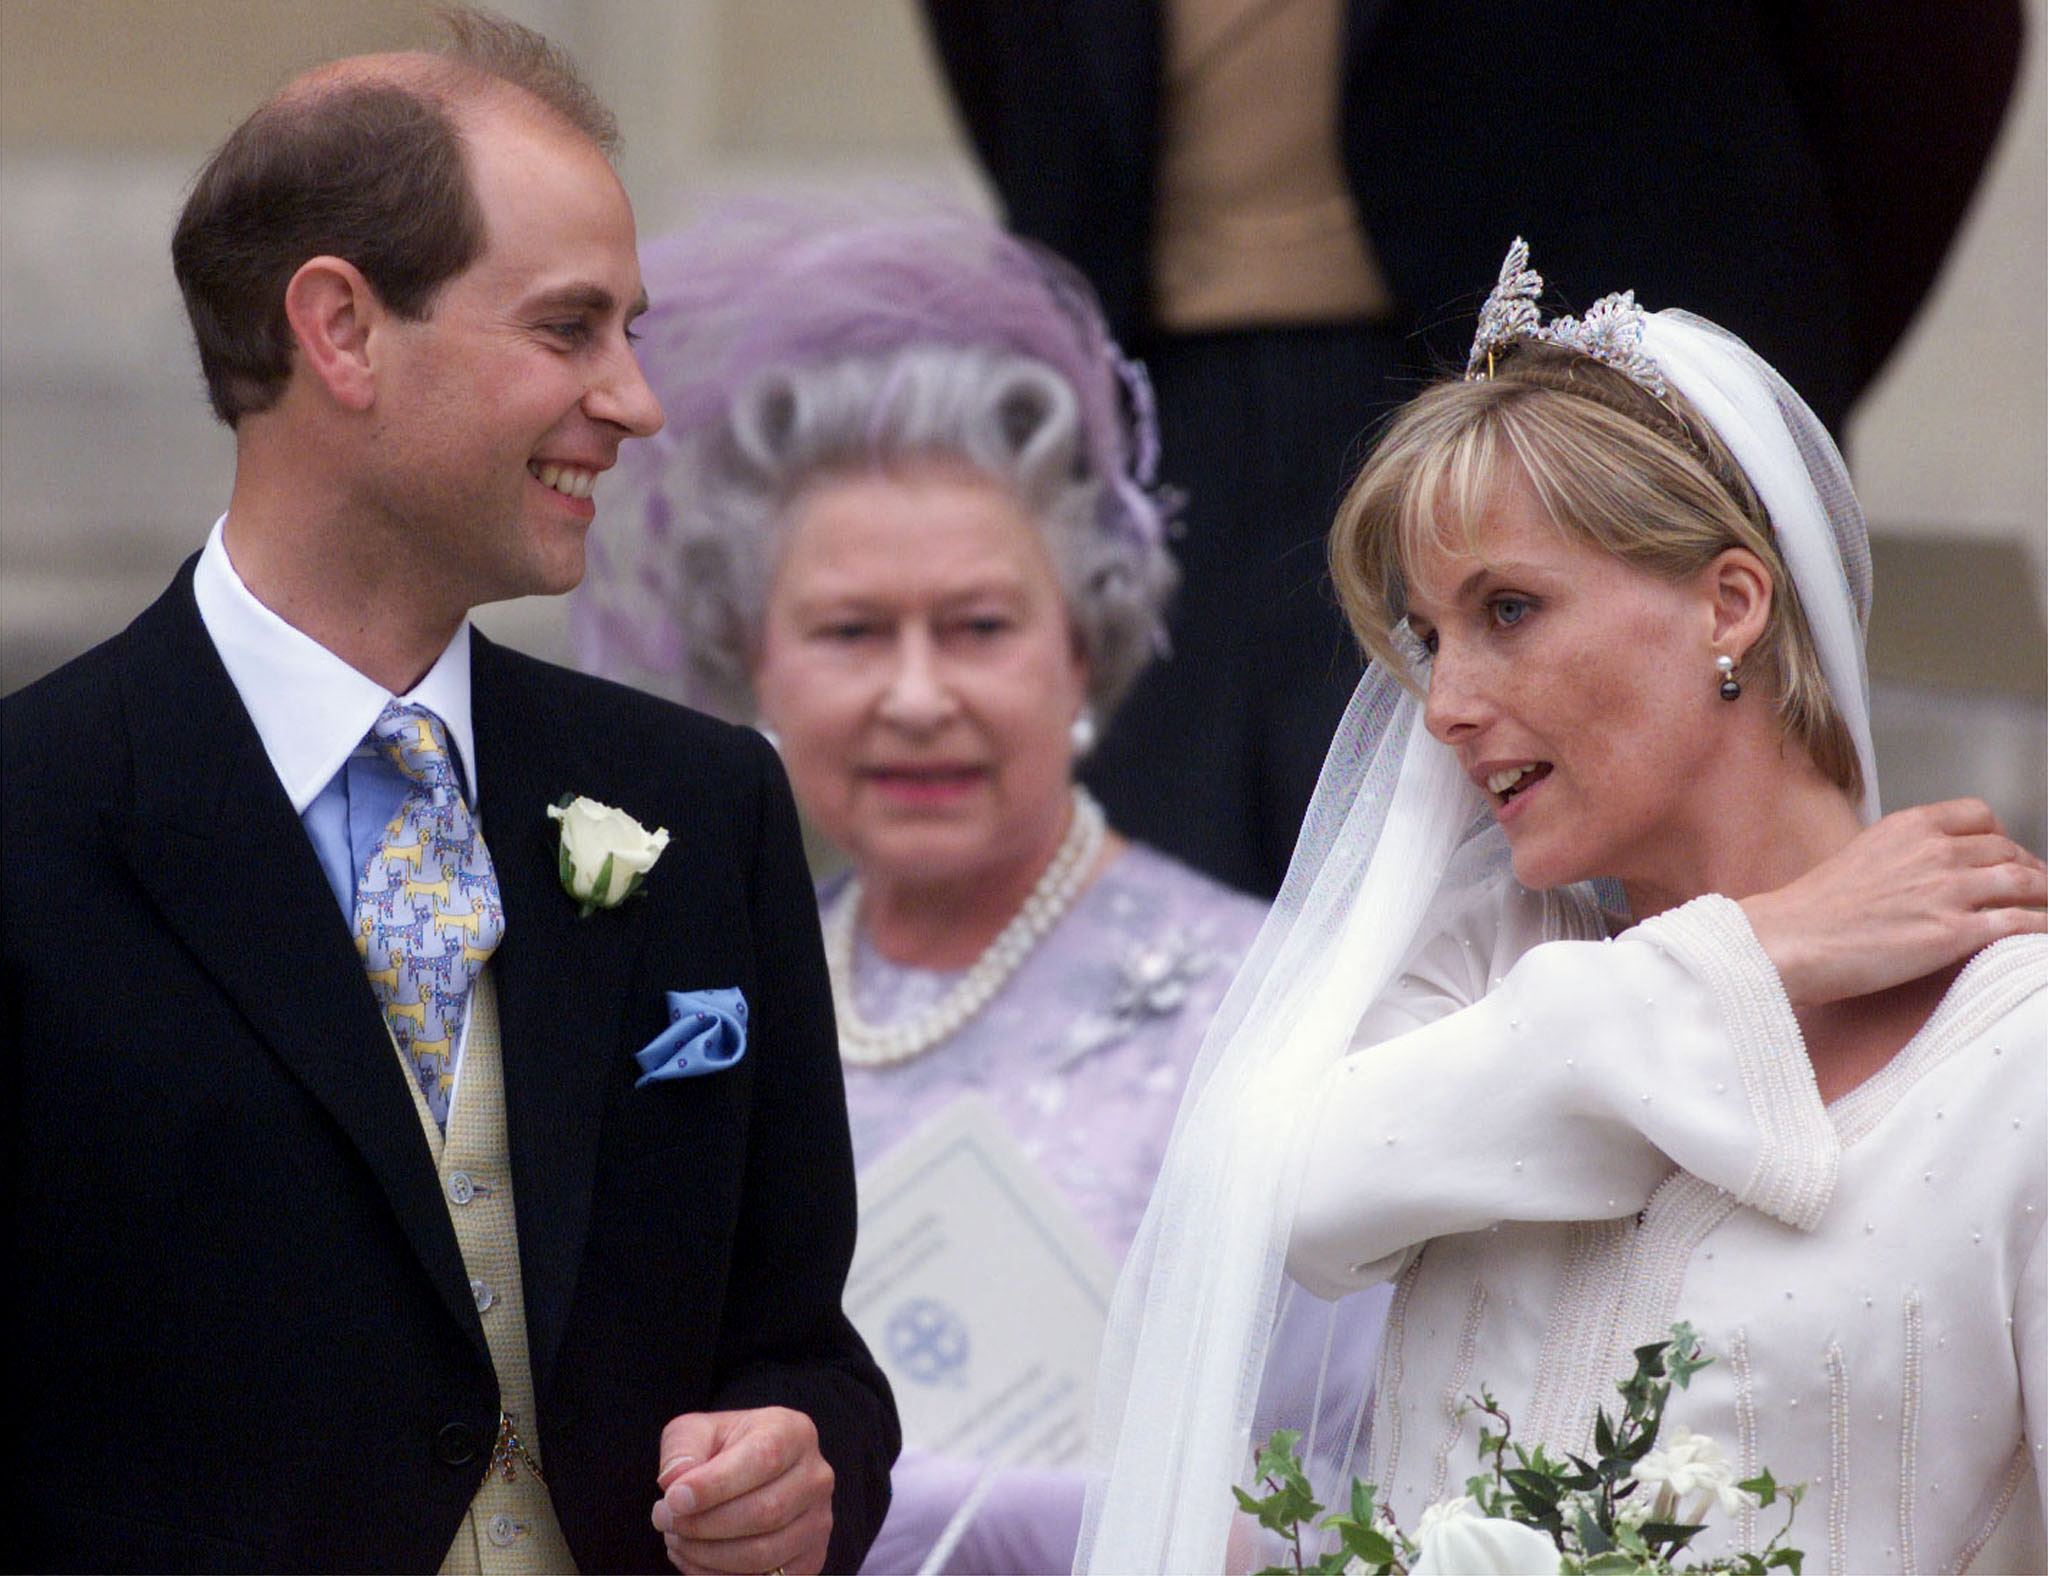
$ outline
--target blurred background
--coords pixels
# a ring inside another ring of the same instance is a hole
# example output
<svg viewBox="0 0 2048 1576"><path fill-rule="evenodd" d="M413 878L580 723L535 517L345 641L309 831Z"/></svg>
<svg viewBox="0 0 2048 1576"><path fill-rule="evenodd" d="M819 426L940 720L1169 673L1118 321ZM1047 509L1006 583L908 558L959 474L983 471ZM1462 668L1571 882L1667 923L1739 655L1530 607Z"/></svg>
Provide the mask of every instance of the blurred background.
<svg viewBox="0 0 2048 1576"><path fill-rule="evenodd" d="M0 0L0 693L20 686L117 630L153 599L225 505L232 474L231 437L210 418L168 262L168 238L191 174L236 121L298 67L335 55L432 43L439 35L427 5L409 0ZM1870 650L1887 807L1979 792L2037 849L2048 845L2048 173L2048 0L2029 0L2027 56L2006 129L1933 297L1848 426L1846 449L1874 530L1878 593ZM574 52L627 134L621 170L646 238L678 222L707 197L739 189L843 188L866 180L913 183L995 209L959 134L912 0L500 0L495 9L544 31ZM565 607L537 599L484 609L478 624L514 645L567 661Z"/></svg>

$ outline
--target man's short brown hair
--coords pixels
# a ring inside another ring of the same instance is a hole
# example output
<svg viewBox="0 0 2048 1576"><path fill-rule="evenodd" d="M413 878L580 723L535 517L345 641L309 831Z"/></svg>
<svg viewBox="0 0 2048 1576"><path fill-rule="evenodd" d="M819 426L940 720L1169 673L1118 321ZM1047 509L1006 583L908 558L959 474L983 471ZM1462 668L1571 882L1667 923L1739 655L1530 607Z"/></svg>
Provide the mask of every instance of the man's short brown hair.
<svg viewBox="0 0 2048 1576"><path fill-rule="evenodd" d="M387 308L407 319L425 318L440 286L473 263L485 247L484 220L473 191L456 111L465 104L509 88L615 156L619 143L616 122L564 52L536 32L481 11L462 8L442 12L452 43L441 52L353 70L347 61L296 78L237 127L201 170L174 234L172 253L214 411L228 426L275 403L292 373L293 341L284 306L286 286L304 261L321 254L341 257L360 270Z"/></svg>

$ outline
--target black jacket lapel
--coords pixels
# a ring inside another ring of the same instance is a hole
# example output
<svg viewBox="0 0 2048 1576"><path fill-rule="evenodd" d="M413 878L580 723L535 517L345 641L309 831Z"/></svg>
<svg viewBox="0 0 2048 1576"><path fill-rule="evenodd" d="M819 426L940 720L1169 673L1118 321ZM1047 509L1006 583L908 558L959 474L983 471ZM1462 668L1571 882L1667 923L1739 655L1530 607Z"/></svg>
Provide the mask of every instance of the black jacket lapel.
<svg viewBox="0 0 2048 1576"><path fill-rule="evenodd" d="M167 593L132 626L122 687L135 762L134 813L113 831L134 873L166 921L237 1007L262 1042L330 1113L376 1176L424 1269L488 1362L488 1352L418 1118L352 942L311 845L197 613L189 561Z"/></svg>
<svg viewBox="0 0 2048 1576"><path fill-rule="evenodd" d="M537 1388L547 1381L566 1325L589 1224L603 1106L614 1062L631 1054L623 1033L630 983L645 938L642 903L583 917L559 881L556 831L545 810L566 792L603 798L602 782L617 775L595 758L603 740L589 737L597 721L553 708L547 687L530 681L539 666L476 635L472 646L472 697L482 824L506 907L506 933L494 957L501 1018L507 1111L530 1353Z"/></svg>

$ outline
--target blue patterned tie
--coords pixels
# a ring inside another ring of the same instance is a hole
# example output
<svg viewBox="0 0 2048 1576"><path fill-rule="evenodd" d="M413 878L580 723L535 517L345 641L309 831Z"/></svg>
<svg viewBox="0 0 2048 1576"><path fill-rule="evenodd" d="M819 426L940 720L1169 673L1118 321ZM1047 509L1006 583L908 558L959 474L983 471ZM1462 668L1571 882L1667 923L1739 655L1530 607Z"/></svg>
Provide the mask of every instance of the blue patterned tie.
<svg viewBox="0 0 2048 1576"><path fill-rule="evenodd" d="M502 937L505 917L492 863L457 781L440 719L423 707L392 701L374 724L369 738L413 785L358 880L355 916L356 942L383 1015L404 1058L414 1070L436 1123L446 1126L467 997L474 980Z"/></svg>

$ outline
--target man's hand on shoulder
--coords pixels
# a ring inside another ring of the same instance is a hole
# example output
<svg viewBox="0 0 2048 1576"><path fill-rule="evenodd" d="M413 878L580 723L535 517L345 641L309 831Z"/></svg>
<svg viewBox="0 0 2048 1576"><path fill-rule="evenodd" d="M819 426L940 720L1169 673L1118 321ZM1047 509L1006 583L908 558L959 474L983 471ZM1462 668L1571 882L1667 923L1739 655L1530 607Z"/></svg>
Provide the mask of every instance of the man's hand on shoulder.
<svg viewBox="0 0 2048 1576"><path fill-rule="evenodd" d="M833 1470L820 1453L816 1427L807 1415L783 1407L681 1415L670 1421L662 1432L658 1485L663 1494L652 1509L652 1524L662 1533L671 1563L686 1576L733 1576L782 1570L790 1576L812 1576L823 1569L832 1525Z"/></svg>

